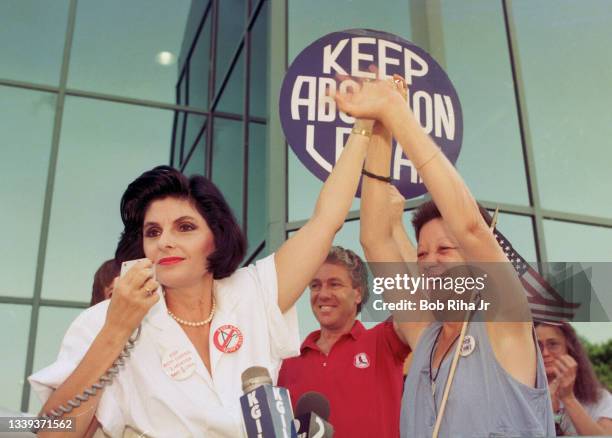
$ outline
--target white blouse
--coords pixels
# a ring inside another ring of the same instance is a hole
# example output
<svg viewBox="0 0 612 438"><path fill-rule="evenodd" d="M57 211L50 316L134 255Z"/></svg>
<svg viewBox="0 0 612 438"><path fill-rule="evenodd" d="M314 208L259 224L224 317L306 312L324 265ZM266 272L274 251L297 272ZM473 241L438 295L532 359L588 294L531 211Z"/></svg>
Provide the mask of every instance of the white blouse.
<svg viewBox="0 0 612 438"><path fill-rule="evenodd" d="M99 403L96 415L105 432L113 437L121 437L126 426L152 437L236 437L245 436L239 401L242 392L240 375L246 368L256 365L267 367L275 383L282 358L299 355L300 340L295 306L282 315L277 303L277 279L273 254L253 265L239 269L230 277L214 282L214 293L217 309L211 324L209 343L212 375L207 370L194 347L180 326L168 315L165 300L161 299L144 318L140 337L125 364L111 385L106 387ZM72 324L65 336L56 362L29 377L29 381L44 403L53 391L72 373L83 357L104 323L109 302L108 300L82 312Z"/></svg>

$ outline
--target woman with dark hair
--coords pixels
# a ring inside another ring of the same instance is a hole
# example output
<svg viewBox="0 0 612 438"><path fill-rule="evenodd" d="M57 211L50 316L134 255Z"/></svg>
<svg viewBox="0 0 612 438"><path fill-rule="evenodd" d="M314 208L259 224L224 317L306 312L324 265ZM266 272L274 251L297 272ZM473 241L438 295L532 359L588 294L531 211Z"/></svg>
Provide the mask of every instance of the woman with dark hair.
<svg viewBox="0 0 612 438"><path fill-rule="evenodd" d="M94 279L92 287L92 295L90 305L91 307L111 297L114 283L120 272L118 264L116 263L114 259L109 259L102 263L94 275Z"/></svg>
<svg viewBox="0 0 612 438"><path fill-rule="evenodd" d="M151 436L241 437L245 434L240 412L241 372L255 365L267 367L275 382L282 358L299 354L299 336L295 303L329 252L334 235L343 224L356 190L373 122L357 120L343 151L321 191L312 218L273 254L248 267L237 269L245 253L245 239L228 205L214 184L202 176L186 177L171 167L160 166L144 173L129 185L121 201L121 216L124 228L115 256L118 263L135 258L144 258L117 280L111 299L87 310L76 319L66 334L57 361L29 378L30 382L45 400L43 414L66 404L99 380L120 354L125 344L140 326L140 337L111 384L65 415L76 419L77 433L68 436L82 436L100 424L108 435L121 436L127 427Z"/></svg>
<svg viewBox="0 0 612 438"><path fill-rule="evenodd" d="M579 340L571 324L565 323L553 324L536 323L536 331L539 345L541 350L548 379L556 425L558 435L577 435L581 436L612 435L612 396L599 382L586 352Z"/></svg>

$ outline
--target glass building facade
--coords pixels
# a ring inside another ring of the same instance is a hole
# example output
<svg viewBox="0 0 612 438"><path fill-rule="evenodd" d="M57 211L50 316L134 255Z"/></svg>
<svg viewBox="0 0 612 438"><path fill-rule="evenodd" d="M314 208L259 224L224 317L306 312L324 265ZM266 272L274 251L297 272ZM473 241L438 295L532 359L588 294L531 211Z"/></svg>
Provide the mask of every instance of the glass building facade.
<svg viewBox="0 0 612 438"><path fill-rule="evenodd" d="M464 114L464 142L457 166L478 200L488 208L501 207L499 228L528 261L612 261L612 162L611 71L612 3L606 0L498 0L389 0L375 5L367 0L144 0L96 2L92 0L9 0L0 2L0 74L1 198L5 249L0 268L0 345L6 354L1 355L0 408L36 412L41 406L24 379L53 360L69 323L89 302L93 273L103 261L113 256L121 228L118 202L127 184L140 173L158 164L171 164L188 174L199 173L212 178L226 196L248 238L247 263L273 251L310 216L322 183L307 171L286 145L276 108L286 66L312 41L330 32L352 28L368 28L394 33L425 48L446 70L458 92ZM358 239L360 203L356 200L334 243L361 251ZM600 341L610 337L610 324L583 323L577 329L591 340ZM317 327L306 294L298 302L302 335ZM406 201L405 224L421 199Z"/></svg>
<svg viewBox="0 0 612 438"><path fill-rule="evenodd" d="M265 140L267 120L267 94L266 73L268 62L268 23L269 5L267 1L222 0L206 2L193 2L189 15L179 57L179 73L176 85L176 104L200 108L200 113L175 112L171 151L171 164L187 174L202 174L210 178L223 192L248 239L247 262L258 256L264 247L266 227L265 206L266 159L265 152Z"/></svg>

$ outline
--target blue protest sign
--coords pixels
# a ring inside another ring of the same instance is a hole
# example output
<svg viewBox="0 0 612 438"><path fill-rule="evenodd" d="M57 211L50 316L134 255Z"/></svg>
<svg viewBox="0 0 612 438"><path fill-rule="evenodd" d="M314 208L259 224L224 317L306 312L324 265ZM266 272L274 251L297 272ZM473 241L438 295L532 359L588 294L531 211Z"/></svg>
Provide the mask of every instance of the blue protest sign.
<svg viewBox="0 0 612 438"><path fill-rule="evenodd" d="M344 91L351 87L359 87L359 83L353 79L337 80L336 75L345 75L359 80L367 78L374 79L376 74L369 70L370 65L376 66L380 78L386 78L398 73L404 78L408 87L408 104L423 128L432 137L452 163L456 162L460 151L463 133L462 112L458 96L449 78L437 62L425 51L412 43L392 34L370 30L346 30L328 34L309 45L295 59L287 71L282 85L279 104L280 118L287 141L304 166L323 181L327 178L340 154L354 122L353 118L339 111L333 99L325 94L327 89ZM390 173L394 183L406 199L424 194L426 190L413 165L402 152L401 148L394 143Z"/></svg>

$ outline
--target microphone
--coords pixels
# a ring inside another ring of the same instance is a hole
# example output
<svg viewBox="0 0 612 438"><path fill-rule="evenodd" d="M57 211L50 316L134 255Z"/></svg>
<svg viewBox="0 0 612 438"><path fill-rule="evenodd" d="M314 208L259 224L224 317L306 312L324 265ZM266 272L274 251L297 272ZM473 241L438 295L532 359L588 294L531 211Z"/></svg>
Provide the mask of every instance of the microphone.
<svg viewBox="0 0 612 438"><path fill-rule="evenodd" d="M245 370L241 376L244 395L240 397L242 415L248 438L298 438L293 423L293 414L288 390L284 388L273 386L271 376L265 367L254 366Z"/></svg>
<svg viewBox="0 0 612 438"><path fill-rule="evenodd" d="M303 394L298 401L296 405L296 418L294 422L296 426L298 438L332 438L334 433L334 429L332 425L326 421L329 417L330 411L329 401L320 392L311 391Z"/></svg>

